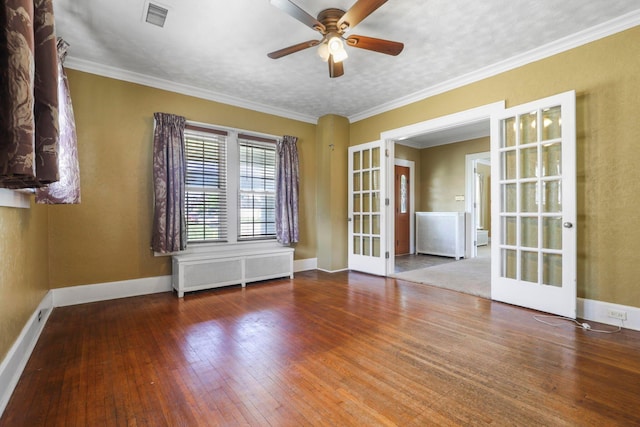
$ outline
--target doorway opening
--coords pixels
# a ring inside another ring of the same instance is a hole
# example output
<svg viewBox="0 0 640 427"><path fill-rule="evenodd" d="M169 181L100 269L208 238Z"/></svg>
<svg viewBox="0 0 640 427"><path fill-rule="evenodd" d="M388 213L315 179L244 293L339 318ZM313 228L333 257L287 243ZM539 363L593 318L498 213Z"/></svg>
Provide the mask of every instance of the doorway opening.
<svg viewBox="0 0 640 427"><path fill-rule="evenodd" d="M465 157L465 188L466 202L465 209L468 214L468 223L466 229L466 241L473 243L466 245L465 258L475 258L480 250L481 256L490 256L490 250L487 252L490 248L491 230L491 164L490 151L468 154Z"/></svg>
<svg viewBox="0 0 640 427"><path fill-rule="evenodd" d="M410 217L414 219L417 212L438 210L436 211L464 212L464 227L462 233L464 252L464 258L459 261L454 257L415 253L416 244L414 240L409 257L398 252L393 244L387 264L387 273L398 278L406 273L425 273L429 271L446 276L446 280L438 279L439 283L456 283L456 275L463 274L466 287L470 282L469 275L482 280L484 288L482 296L490 298L491 263L490 257L480 260L490 253L489 249L490 218L485 209L490 210L489 202L484 202L483 196L490 194L490 186L487 182L491 177L484 171L481 178L474 173L468 176L466 160L463 154L460 169L462 190L457 190L449 205L433 206L424 201L430 191L437 191L438 182L430 182L427 189L420 175L428 175L424 171L425 165L411 159L411 155L407 155L408 147L413 150L420 150L482 138L489 139L491 113L504 108L504 101L383 133L382 138L389 143L390 155L396 163L414 161L415 165L415 185L410 186L417 194L412 199L414 205L410 212ZM388 180L390 205L394 209L389 211L395 224L395 213L398 195ZM482 151L483 157L473 158L472 164L477 167L489 161L488 142ZM387 234L390 242L396 242L395 227L387 227ZM469 274L469 268L476 268L467 261L482 262L481 268ZM479 236L484 237L485 230L487 234L487 245L481 240L480 252L476 246ZM415 220L410 238L415 240L416 230ZM478 294L475 290L455 289L464 292ZM408 279L428 284L429 278L423 280ZM389 174L394 182L396 174ZM483 206L474 208L478 202Z"/></svg>

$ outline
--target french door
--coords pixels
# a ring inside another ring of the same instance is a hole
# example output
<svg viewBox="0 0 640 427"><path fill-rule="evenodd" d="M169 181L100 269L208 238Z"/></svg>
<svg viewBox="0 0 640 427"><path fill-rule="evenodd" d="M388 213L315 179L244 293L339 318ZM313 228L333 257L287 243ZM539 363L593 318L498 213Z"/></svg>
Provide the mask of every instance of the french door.
<svg viewBox="0 0 640 427"><path fill-rule="evenodd" d="M349 194L348 209L349 216L348 259L349 269L380 275L386 275L386 224L385 207L386 193L386 167L383 140L350 147L348 165L349 181L348 190Z"/></svg>
<svg viewBox="0 0 640 427"><path fill-rule="evenodd" d="M572 91L504 110L491 116L491 160L492 190L492 270L491 293L492 299L572 318L576 317L576 170L575 92Z"/></svg>

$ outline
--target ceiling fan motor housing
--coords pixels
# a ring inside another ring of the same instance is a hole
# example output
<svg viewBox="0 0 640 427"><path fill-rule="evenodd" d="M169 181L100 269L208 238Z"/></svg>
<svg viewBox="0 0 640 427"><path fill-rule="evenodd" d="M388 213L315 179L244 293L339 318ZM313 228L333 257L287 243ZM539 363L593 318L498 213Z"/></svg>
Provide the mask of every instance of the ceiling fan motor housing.
<svg viewBox="0 0 640 427"><path fill-rule="evenodd" d="M338 28L337 24L339 19L345 14L345 11L335 8L330 8L322 11L318 14L317 19L320 22L325 26L325 31L323 35L334 33L341 35L344 31Z"/></svg>

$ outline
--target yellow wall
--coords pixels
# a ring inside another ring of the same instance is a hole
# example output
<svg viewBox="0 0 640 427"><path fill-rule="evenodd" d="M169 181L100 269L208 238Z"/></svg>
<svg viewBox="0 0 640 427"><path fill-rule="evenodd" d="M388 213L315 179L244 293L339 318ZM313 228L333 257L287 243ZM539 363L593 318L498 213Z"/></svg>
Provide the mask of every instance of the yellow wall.
<svg viewBox="0 0 640 427"><path fill-rule="evenodd" d="M278 117L134 84L70 70L68 74L76 118L81 172L82 202L79 206L59 207L51 211L49 231L50 245L50 283L52 288L158 276L170 274L170 257L154 257L150 249L152 213L152 170L151 165L153 118L153 112L167 112L185 116L189 120L276 135L293 135L298 137L301 176L300 185L300 242L296 247L295 258L300 259L316 257L315 192L315 125Z"/></svg>
<svg viewBox="0 0 640 427"><path fill-rule="evenodd" d="M349 123L346 118L335 115L326 115L319 119L317 129L317 144L316 148L317 164L317 246L317 264L318 268L329 271L334 271L346 268L348 252L347 231L348 202L347 195Z"/></svg>
<svg viewBox="0 0 640 427"><path fill-rule="evenodd" d="M578 293L580 297L640 307L640 288L637 284L637 266L640 250L640 228L637 223L640 201L637 188L640 181L640 146L639 141L640 126L640 26L519 68L368 119L351 124L351 145L378 139L381 132L505 99L508 107L570 90L577 90L577 104L578 252Z"/></svg>
<svg viewBox="0 0 640 427"><path fill-rule="evenodd" d="M395 144L395 158L415 161L416 166L415 199L416 211L449 211L464 212L466 207L466 201L455 201L455 195L466 195L466 155L482 152L488 152L490 148L490 141L489 137L421 149L412 148L399 144ZM483 175L484 195L483 200L484 228L490 231L490 166L478 164L478 169Z"/></svg>
<svg viewBox="0 0 640 427"><path fill-rule="evenodd" d="M458 201L454 200L457 195L465 195L466 189L465 175L466 155L490 151L490 144L489 137L433 147L420 150L422 167L420 171L421 193L419 211L464 212L466 207L465 200Z"/></svg>
<svg viewBox="0 0 640 427"><path fill-rule="evenodd" d="M0 207L0 363L19 335L23 328L42 300L48 290L48 278L49 268L47 236L47 210L56 208L43 205L32 204L31 209Z"/></svg>

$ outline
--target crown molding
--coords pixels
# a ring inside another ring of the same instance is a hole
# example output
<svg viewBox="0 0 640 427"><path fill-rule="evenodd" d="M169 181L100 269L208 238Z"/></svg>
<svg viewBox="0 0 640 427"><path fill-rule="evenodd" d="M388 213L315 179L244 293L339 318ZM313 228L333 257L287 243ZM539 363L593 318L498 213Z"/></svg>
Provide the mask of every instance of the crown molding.
<svg viewBox="0 0 640 427"><path fill-rule="evenodd" d="M107 65L101 64L67 55L64 65L67 68L114 79L138 84L164 90L194 97L260 112L309 123L317 124L317 118L313 116L298 113L268 105L254 102L205 89L166 80L143 74L130 71Z"/></svg>
<svg viewBox="0 0 640 427"><path fill-rule="evenodd" d="M477 70L473 72L446 81L398 99L372 108L348 117L350 123L352 123L405 106L442 93L488 78L569 50L640 25L640 10L635 11L569 36L517 55L508 59Z"/></svg>

